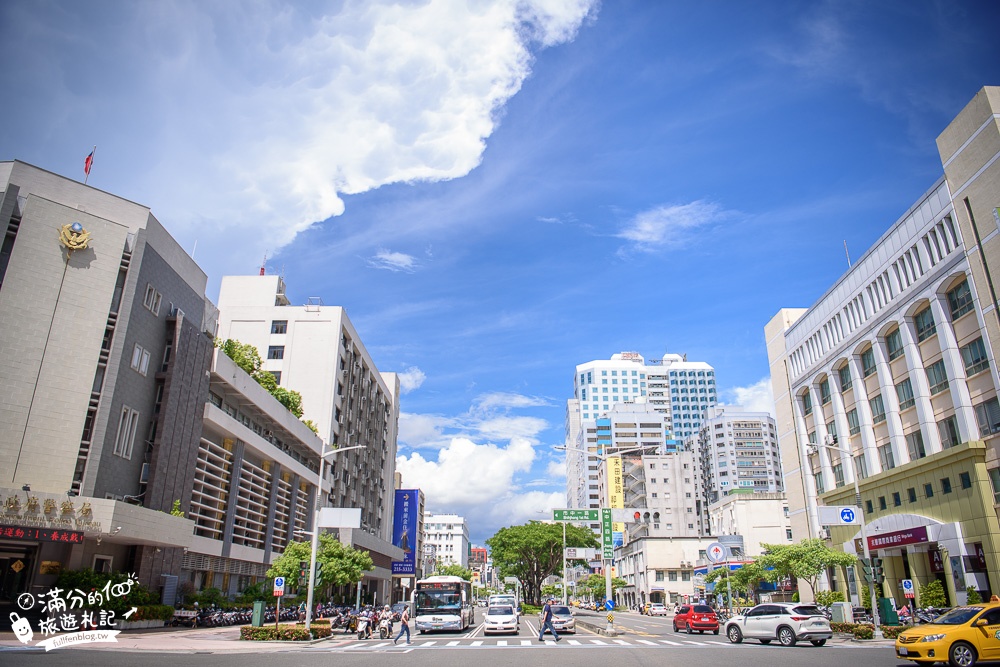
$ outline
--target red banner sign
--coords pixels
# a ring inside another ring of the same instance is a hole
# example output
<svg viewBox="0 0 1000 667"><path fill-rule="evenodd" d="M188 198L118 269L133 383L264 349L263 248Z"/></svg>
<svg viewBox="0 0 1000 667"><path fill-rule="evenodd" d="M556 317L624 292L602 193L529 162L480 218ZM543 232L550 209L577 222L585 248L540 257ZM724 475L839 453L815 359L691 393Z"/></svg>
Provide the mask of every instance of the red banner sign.
<svg viewBox="0 0 1000 667"><path fill-rule="evenodd" d="M927 532L926 527L917 527L915 528L870 536L868 538L869 550L887 549L910 544L924 543L928 541Z"/></svg>
<svg viewBox="0 0 1000 667"><path fill-rule="evenodd" d="M65 543L84 543L84 533L79 531L60 530L20 526L0 525L0 538Z"/></svg>

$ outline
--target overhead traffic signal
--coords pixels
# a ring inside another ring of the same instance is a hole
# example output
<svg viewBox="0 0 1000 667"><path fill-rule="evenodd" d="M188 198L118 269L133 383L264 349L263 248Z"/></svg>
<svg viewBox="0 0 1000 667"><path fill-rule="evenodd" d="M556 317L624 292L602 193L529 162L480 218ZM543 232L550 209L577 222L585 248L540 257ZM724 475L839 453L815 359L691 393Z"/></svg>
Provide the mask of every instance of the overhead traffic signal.
<svg viewBox="0 0 1000 667"><path fill-rule="evenodd" d="M300 581L306 579L308 575L308 569L309 565L308 561L302 560L299 564L299 577Z"/></svg>
<svg viewBox="0 0 1000 667"><path fill-rule="evenodd" d="M881 585L884 581L885 575L883 562L882 558L872 557L871 562L871 574L873 582L877 585Z"/></svg>
<svg viewBox="0 0 1000 667"><path fill-rule="evenodd" d="M860 558L858 561L863 577L866 582L872 582L872 565L870 560L866 558Z"/></svg>

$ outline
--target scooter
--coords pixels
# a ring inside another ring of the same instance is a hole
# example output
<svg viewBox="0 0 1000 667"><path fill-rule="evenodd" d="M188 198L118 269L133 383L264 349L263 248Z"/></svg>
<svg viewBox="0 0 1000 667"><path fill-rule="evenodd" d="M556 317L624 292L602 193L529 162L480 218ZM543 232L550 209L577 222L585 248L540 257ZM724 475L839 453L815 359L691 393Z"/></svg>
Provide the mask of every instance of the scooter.
<svg viewBox="0 0 1000 667"><path fill-rule="evenodd" d="M378 627L380 639L385 639L389 638L392 634L392 621L391 617L386 617L381 620Z"/></svg>
<svg viewBox="0 0 1000 667"><path fill-rule="evenodd" d="M365 617L358 618L357 626L358 638L360 640L366 639L370 636L369 625L369 619Z"/></svg>

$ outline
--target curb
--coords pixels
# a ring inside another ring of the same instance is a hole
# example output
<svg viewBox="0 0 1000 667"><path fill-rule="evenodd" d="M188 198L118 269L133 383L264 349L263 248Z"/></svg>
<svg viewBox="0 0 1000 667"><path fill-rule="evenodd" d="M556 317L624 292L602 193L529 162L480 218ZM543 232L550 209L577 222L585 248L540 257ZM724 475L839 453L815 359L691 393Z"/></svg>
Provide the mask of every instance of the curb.
<svg viewBox="0 0 1000 667"><path fill-rule="evenodd" d="M578 626L602 636L616 637L623 633L621 633L615 630L609 632L604 625L604 627L577 619L576 624Z"/></svg>

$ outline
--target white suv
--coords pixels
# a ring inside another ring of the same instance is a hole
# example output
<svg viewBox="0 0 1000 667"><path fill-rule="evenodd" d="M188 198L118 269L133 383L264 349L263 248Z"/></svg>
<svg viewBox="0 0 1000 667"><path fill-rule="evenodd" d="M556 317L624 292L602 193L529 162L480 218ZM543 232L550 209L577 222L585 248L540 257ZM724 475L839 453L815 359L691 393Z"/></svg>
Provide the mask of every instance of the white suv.
<svg viewBox="0 0 1000 667"><path fill-rule="evenodd" d="M808 640L815 646L823 646L832 636L832 629L828 620L815 605L790 603L768 603L755 606L744 614L735 616L726 623L725 628L726 635L732 643L740 643L745 638L758 640L763 644L767 644L776 639L782 646L794 646L798 640Z"/></svg>

